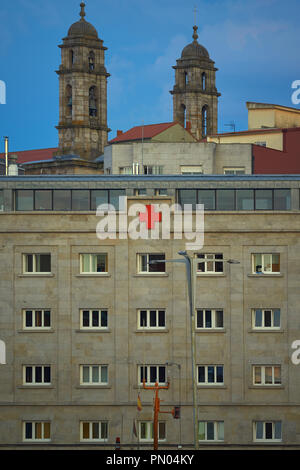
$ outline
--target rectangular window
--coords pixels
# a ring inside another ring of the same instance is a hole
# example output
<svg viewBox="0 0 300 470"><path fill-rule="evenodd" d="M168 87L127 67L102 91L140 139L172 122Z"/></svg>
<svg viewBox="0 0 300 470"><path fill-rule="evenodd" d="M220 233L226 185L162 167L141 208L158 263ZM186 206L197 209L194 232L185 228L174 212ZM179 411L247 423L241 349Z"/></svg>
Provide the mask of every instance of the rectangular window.
<svg viewBox="0 0 300 470"><path fill-rule="evenodd" d="M92 190L91 193L91 209L95 211L96 211L98 206L104 204L108 204L109 200L108 195L108 191L106 190Z"/></svg>
<svg viewBox="0 0 300 470"><path fill-rule="evenodd" d="M153 309L150 309L146 310L139 310L138 313L138 328L141 329L164 329L166 325L165 322L165 310Z"/></svg>
<svg viewBox="0 0 300 470"><path fill-rule="evenodd" d="M32 190L16 190L16 210L19 211L33 211L34 209L34 191Z"/></svg>
<svg viewBox="0 0 300 470"><path fill-rule="evenodd" d="M35 190L34 198L35 204L35 210L39 211L46 210L52 210L52 190Z"/></svg>
<svg viewBox="0 0 300 470"><path fill-rule="evenodd" d="M88 190L72 190L72 210L75 211L89 211L90 209L90 191Z"/></svg>
<svg viewBox="0 0 300 470"><path fill-rule="evenodd" d="M24 422L23 423L23 441L50 441L51 438L50 433L51 426L50 422L28 421Z"/></svg>
<svg viewBox="0 0 300 470"><path fill-rule="evenodd" d="M272 210L273 208L273 193L272 189L262 189L258 190L258 188L255 192L255 206L256 210Z"/></svg>
<svg viewBox="0 0 300 470"><path fill-rule="evenodd" d="M224 421L199 421L198 424L198 437L199 441L224 441Z"/></svg>
<svg viewBox="0 0 300 470"><path fill-rule="evenodd" d="M83 329L107 329L108 325L108 312L107 310L89 309L83 309L85 310L80 310L80 328Z"/></svg>
<svg viewBox="0 0 300 470"><path fill-rule="evenodd" d="M224 174L225 175L244 175L245 173L245 168L243 167L225 167L223 168Z"/></svg>
<svg viewBox="0 0 300 470"><path fill-rule="evenodd" d="M45 273L50 274L51 272L51 254L50 254L44 253L46 254L23 254L23 273L27 274L30 273Z"/></svg>
<svg viewBox="0 0 300 470"><path fill-rule="evenodd" d="M47 329L51 328L51 312L50 310L38 309L39 310L33 309L35 310L23 310L23 328L26 329Z"/></svg>
<svg viewBox="0 0 300 470"><path fill-rule="evenodd" d="M107 385L108 383L108 366L106 365L81 365L80 368L80 384L83 385Z"/></svg>
<svg viewBox="0 0 300 470"><path fill-rule="evenodd" d="M291 208L291 198L290 189L274 189L274 210L290 210Z"/></svg>
<svg viewBox="0 0 300 470"><path fill-rule="evenodd" d="M138 425L139 433L139 439L140 441L149 442L153 442L153 422L149 421L140 421ZM159 420L158 425L158 440L161 441L166 439L166 423Z"/></svg>
<svg viewBox="0 0 300 470"><path fill-rule="evenodd" d="M205 365L203 366L198 366L198 385L223 385L224 383L224 366L222 365Z"/></svg>
<svg viewBox="0 0 300 470"><path fill-rule="evenodd" d="M159 174L163 174L163 166L157 165L144 165L143 170L143 174L148 175L154 174L158 175Z"/></svg>
<svg viewBox="0 0 300 470"><path fill-rule="evenodd" d="M3 211L4 211L4 199L3 190L0 190L0 212Z"/></svg>
<svg viewBox="0 0 300 470"><path fill-rule="evenodd" d="M231 189L221 189L217 191L217 204L216 209L222 211L227 211L227 210L231 211L235 210L235 190Z"/></svg>
<svg viewBox="0 0 300 470"><path fill-rule="evenodd" d="M204 189L202 190L198 190L198 203L200 204L204 204L204 209L207 210L215 210L216 206L216 203L215 190L208 189Z"/></svg>
<svg viewBox="0 0 300 470"><path fill-rule="evenodd" d="M253 254L252 257L252 270L253 274L269 274L276 273L276 274L280 273L280 254L274 254L270 253L272 254Z"/></svg>
<svg viewBox="0 0 300 470"><path fill-rule="evenodd" d="M180 168L182 176L183 175L192 175L203 174L203 172L202 165L194 165L192 166L181 166Z"/></svg>
<svg viewBox="0 0 300 470"><path fill-rule="evenodd" d="M127 166L123 167L120 167L119 170L119 174L128 175L132 175L133 173L133 166Z"/></svg>
<svg viewBox="0 0 300 470"><path fill-rule="evenodd" d="M252 329L279 329L281 325L280 313L280 309L252 309Z"/></svg>
<svg viewBox="0 0 300 470"><path fill-rule="evenodd" d="M166 263L162 262L159 261L164 260L165 260L165 254L138 254L137 257L137 269L138 273L160 273L165 272L165 267Z"/></svg>
<svg viewBox="0 0 300 470"><path fill-rule="evenodd" d="M106 421L84 421L80 422L80 440L83 441L106 441L108 438L108 422Z"/></svg>
<svg viewBox="0 0 300 470"><path fill-rule="evenodd" d="M72 207L71 198L71 190L53 190L53 210L56 211L71 211Z"/></svg>
<svg viewBox="0 0 300 470"><path fill-rule="evenodd" d="M255 422L254 423L254 441L281 441L282 439L282 425L281 421L257 421Z"/></svg>
<svg viewBox="0 0 300 470"><path fill-rule="evenodd" d="M183 190L179 190L179 202L182 208L183 209L184 209L184 205L188 205L186 204L192 205L193 209L195 210L197 202L197 190L191 189L181 189Z"/></svg>
<svg viewBox="0 0 300 470"><path fill-rule="evenodd" d="M207 254L198 254L197 257L198 258L200 262L197 263L197 272L200 273L204 273L208 274L213 273L223 273L223 254L217 253L211 253ZM206 259L202 262L201 263L201 259Z"/></svg>
<svg viewBox="0 0 300 470"><path fill-rule="evenodd" d="M138 369L138 381L141 386L143 383L144 378L145 380L145 384L148 385L153 385L157 382L161 385L166 385L166 366L164 366L146 365L148 366L139 366Z"/></svg>
<svg viewBox="0 0 300 470"><path fill-rule="evenodd" d="M107 263L107 254L103 253L99 253L101 254L81 254L80 257L80 272L84 274L107 273L107 268L108 270Z"/></svg>
<svg viewBox="0 0 300 470"><path fill-rule="evenodd" d="M254 210L254 190L250 189L240 189L236 190L236 209L241 211L244 210Z"/></svg>
<svg viewBox="0 0 300 470"><path fill-rule="evenodd" d="M23 369L23 384L26 385L47 385L51 384L51 367L47 365L48 366L35 365L37 366L24 366Z"/></svg>
<svg viewBox="0 0 300 470"><path fill-rule="evenodd" d="M264 366L256 365L254 366L253 367L253 384L256 385L261 385L265 386L272 385L280 385L281 383L281 366L278 365L274 366Z"/></svg>
<svg viewBox="0 0 300 470"><path fill-rule="evenodd" d="M156 189L155 191L155 195L158 196L167 196L168 192L168 191L169 190L165 189L159 188L161 189Z"/></svg>
<svg viewBox="0 0 300 470"><path fill-rule="evenodd" d="M196 322L196 328L199 329L215 329L222 328L224 327L223 318L223 310L209 309L199 309L198 311L197 309Z"/></svg>
<svg viewBox="0 0 300 470"><path fill-rule="evenodd" d="M118 198L123 197L124 199L125 194L125 190L123 189L111 189L113 190L109 190L109 204L113 205L116 211L121 211L125 210L124 201L121 200L121 205L120 203L120 199Z"/></svg>

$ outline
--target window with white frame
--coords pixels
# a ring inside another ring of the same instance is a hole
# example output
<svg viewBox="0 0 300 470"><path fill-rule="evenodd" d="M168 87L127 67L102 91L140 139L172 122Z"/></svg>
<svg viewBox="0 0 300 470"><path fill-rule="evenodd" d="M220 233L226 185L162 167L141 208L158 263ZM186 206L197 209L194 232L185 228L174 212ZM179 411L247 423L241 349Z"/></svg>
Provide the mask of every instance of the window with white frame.
<svg viewBox="0 0 300 470"><path fill-rule="evenodd" d="M51 439L50 431L51 429L51 423L47 421L26 421L24 422L23 423L23 441L50 441Z"/></svg>
<svg viewBox="0 0 300 470"><path fill-rule="evenodd" d="M107 385L108 383L108 366L106 365L81 365L80 368L80 384L83 385Z"/></svg>
<svg viewBox="0 0 300 470"><path fill-rule="evenodd" d="M149 442L153 442L154 435L153 432L153 422L151 421L141 421L138 423L139 435L139 439L140 441ZM158 421L158 440L161 441L166 439L166 423L162 421Z"/></svg>
<svg viewBox="0 0 300 470"><path fill-rule="evenodd" d="M272 385L281 385L281 365L253 365L253 385L261 385L265 386Z"/></svg>
<svg viewBox="0 0 300 470"><path fill-rule="evenodd" d="M138 310L138 328L141 329L164 329L166 325L165 318L165 310L157 309L148 309L146 310Z"/></svg>
<svg viewBox="0 0 300 470"><path fill-rule="evenodd" d="M198 424L198 437L199 441L224 441L224 421L199 421Z"/></svg>
<svg viewBox="0 0 300 470"><path fill-rule="evenodd" d="M157 381L159 385L166 385L166 366L156 365L147 365L143 366L139 366L138 369L138 381L141 386L143 383L144 378L145 380L145 384L148 385L154 385Z"/></svg>
<svg viewBox="0 0 300 470"><path fill-rule="evenodd" d="M223 385L224 383L224 366L222 365L200 365L202 366L198 366L198 385Z"/></svg>
<svg viewBox="0 0 300 470"><path fill-rule="evenodd" d="M224 175L244 175L245 173L245 168L243 167L224 167L223 169Z"/></svg>
<svg viewBox="0 0 300 470"><path fill-rule="evenodd" d="M120 167L119 170L119 174L133 174L133 166L127 166L123 167Z"/></svg>
<svg viewBox="0 0 300 470"><path fill-rule="evenodd" d="M84 309L80 310L80 328L83 329L107 329L108 325L108 312L105 308L105 310L99 309Z"/></svg>
<svg viewBox="0 0 300 470"><path fill-rule="evenodd" d="M200 273L212 274L217 273L223 273L223 254L219 253L207 253L205 254L198 254L197 257L199 260L199 262L197 262L197 272ZM205 259L202 261L201 263L201 259Z"/></svg>
<svg viewBox="0 0 300 470"><path fill-rule="evenodd" d="M266 141L257 141L255 142L254 143L254 144L259 146L266 147L267 143Z"/></svg>
<svg viewBox="0 0 300 470"><path fill-rule="evenodd" d="M253 274L269 274L276 273L276 274L280 273L280 254L268 253L260 254L262 253L252 254L252 270Z"/></svg>
<svg viewBox="0 0 300 470"><path fill-rule="evenodd" d="M217 309L197 309L196 320L196 328L199 329L213 329L224 328L223 315L223 310Z"/></svg>
<svg viewBox="0 0 300 470"><path fill-rule="evenodd" d="M27 274L42 273L50 274L51 272L51 254L47 253L37 254L39 253L35 254L23 254L23 273Z"/></svg>
<svg viewBox="0 0 300 470"><path fill-rule="evenodd" d="M47 365L25 365L27 366L23 366L23 381L24 385L47 385L51 384L51 366Z"/></svg>
<svg viewBox="0 0 300 470"><path fill-rule="evenodd" d="M23 313L23 328L26 329L47 329L51 328L51 311L47 309L48 310L42 309L33 309L29 310L24 308Z"/></svg>
<svg viewBox="0 0 300 470"><path fill-rule="evenodd" d="M137 267L138 273L160 273L165 272L165 267L166 263L162 262L159 261L164 260L165 260L165 254L138 254L137 257Z"/></svg>
<svg viewBox="0 0 300 470"><path fill-rule="evenodd" d="M107 441L108 437L108 422L106 421L84 421L80 422L80 440L83 441Z"/></svg>
<svg viewBox="0 0 300 470"><path fill-rule="evenodd" d="M163 166L159 165L144 165L143 168L143 174L147 175L156 174L163 174Z"/></svg>
<svg viewBox="0 0 300 470"><path fill-rule="evenodd" d="M97 254L81 254L80 257L80 272L83 274L108 273L107 264L107 254L105 253L99 253Z"/></svg>
<svg viewBox="0 0 300 470"><path fill-rule="evenodd" d="M194 165L192 166L181 166L180 168L182 176L183 175L192 175L203 174L203 170L202 165Z"/></svg>
<svg viewBox="0 0 300 470"><path fill-rule="evenodd" d="M280 421L258 421L254 422L254 430L253 428L254 436L254 441L281 441L282 439L282 422Z"/></svg>
<svg viewBox="0 0 300 470"><path fill-rule="evenodd" d="M255 329L264 329L262 330L279 329L281 326L281 314L280 309L252 309L252 328Z"/></svg>

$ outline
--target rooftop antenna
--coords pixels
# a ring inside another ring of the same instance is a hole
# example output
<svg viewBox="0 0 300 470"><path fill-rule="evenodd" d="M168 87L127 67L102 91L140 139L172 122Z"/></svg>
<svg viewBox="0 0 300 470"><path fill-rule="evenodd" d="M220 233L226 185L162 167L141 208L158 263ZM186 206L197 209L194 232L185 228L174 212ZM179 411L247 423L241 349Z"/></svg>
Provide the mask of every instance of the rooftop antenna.
<svg viewBox="0 0 300 470"><path fill-rule="evenodd" d="M143 175L143 169L144 171L143 164L143 152L144 136L144 120L142 120L142 166L141 170Z"/></svg>
<svg viewBox="0 0 300 470"><path fill-rule="evenodd" d="M6 136L4 137L5 147L5 174L7 177L8 173L8 142L9 138Z"/></svg>
<svg viewBox="0 0 300 470"><path fill-rule="evenodd" d="M195 4L194 8L193 12L194 10L194 25L198 24L197 23L197 7Z"/></svg>
<svg viewBox="0 0 300 470"><path fill-rule="evenodd" d="M234 133L236 129L235 122L233 121L229 122L231 123L225 124L223 125L226 127L231 127L231 130L232 128Z"/></svg>

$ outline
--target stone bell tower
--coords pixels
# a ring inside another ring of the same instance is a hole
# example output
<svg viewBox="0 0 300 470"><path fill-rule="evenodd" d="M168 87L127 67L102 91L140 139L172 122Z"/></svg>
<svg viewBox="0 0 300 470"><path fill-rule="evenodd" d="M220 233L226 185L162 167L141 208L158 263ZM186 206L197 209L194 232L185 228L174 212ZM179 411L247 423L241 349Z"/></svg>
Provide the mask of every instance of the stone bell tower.
<svg viewBox="0 0 300 470"><path fill-rule="evenodd" d="M81 3L80 20L76 22L69 28L68 35L63 40L63 44L59 46L61 50L61 64L57 73L59 77L59 123L57 127L59 135L59 147L56 155L62 156L71 155L76 155L83 159L91 161L103 153L104 147L107 143L107 137L110 130L107 126L107 79L108 75L104 63L104 54L107 48L103 46L103 42L98 36L96 29L85 20L85 4Z"/></svg>
<svg viewBox="0 0 300 470"><path fill-rule="evenodd" d="M194 25L193 42L187 45L182 51L181 58L177 60L177 65L173 67L175 70L175 84L172 91L169 92L173 95L173 120L178 122L189 129L194 136L198 139L206 137L207 135L217 133L218 129L218 98L220 95L217 90L215 84L215 73L218 69L214 68L214 62L210 58L208 52L203 46L198 43L197 26Z"/></svg>

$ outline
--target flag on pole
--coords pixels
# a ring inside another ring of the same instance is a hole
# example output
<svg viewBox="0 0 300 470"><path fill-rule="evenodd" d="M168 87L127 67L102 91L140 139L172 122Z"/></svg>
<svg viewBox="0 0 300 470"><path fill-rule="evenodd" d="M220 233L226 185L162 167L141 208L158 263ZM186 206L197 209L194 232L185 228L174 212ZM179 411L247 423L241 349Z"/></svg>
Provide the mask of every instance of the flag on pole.
<svg viewBox="0 0 300 470"><path fill-rule="evenodd" d="M137 421L133 420L133 434L137 437L136 422Z"/></svg>
<svg viewBox="0 0 300 470"><path fill-rule="evenodd" d="M142 405L141 401L140 396L138 393L137 403L137 407L138 411L141 411L142 409Z"/></svg>

